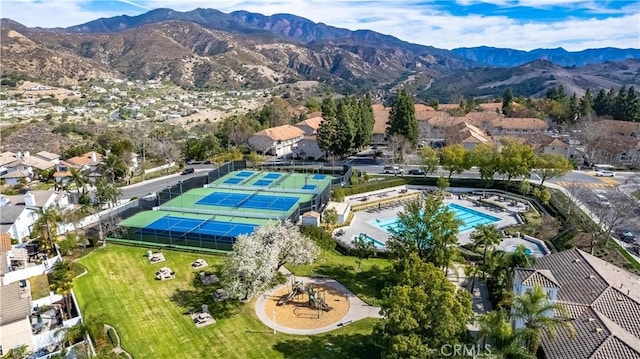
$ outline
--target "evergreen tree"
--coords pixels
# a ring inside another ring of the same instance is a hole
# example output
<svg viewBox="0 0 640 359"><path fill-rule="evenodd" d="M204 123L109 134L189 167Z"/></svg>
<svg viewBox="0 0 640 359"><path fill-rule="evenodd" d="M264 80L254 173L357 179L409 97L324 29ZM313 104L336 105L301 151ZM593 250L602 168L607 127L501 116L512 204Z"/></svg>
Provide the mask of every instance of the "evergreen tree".
<svg viewBox="0 0 640 359"><path fill-rule="evenodd" d="M566 120L572 123L575 123L579 116L579 113L580 109L577 97L575 93L574 93L570 96L567 108Z"/></svg>
<svg viewBox="0 0 640 359"><path fill-rule="evenodd" d="M615 90L612 86L608 92L607 91L606 101L607 107L607 111L604 115L612 116L615 111L616 94Z"/></svg>
<svg viewBox="0 0 640 359"><path fill-rule="evenodd" d="M510 106L512 101L513 101L513 94L510 88L507 88L504 92L503 94L502 111L504 114L508 116L512 111Z"/></svg>
<svg viewBox="0 0 640 359"><path fill-rule="evenodd" d="M394 134L400 134L409 140L414 147L417 143L418 135L418 125L416 117L414 104L412 98L406 90L401 90L396 96L393 101L392 106L387 124L387 136L390 136Z"/></svg>
<svg viewBox="0 0 640 359"><path fill-rule="evenodd" d="M370 144L373 140L373 127L375 121L372 106L372 101L370 96L368 93L364 98L357 101L357 106L355 119L356 125L356 132L354 138L354 146L357 150Z"/></svg>
<svg viewBox="0 0 640 359"><path fill-rule="evenodd" d="M320 125L317 132L317 139L319 147L327 154L327 157L334 154L335 143L337 139L336 136L336 124L337 108L331 93L328 93L323 100L321 106L323 120Z"/></svg>
<svg viewBox="0 0 640 359"><path fill-rule="evenodd" d="M595 98L593 107L595 112L597 116L603 116L607 114L608 114L608 109L607 94L605 90L604 89L600 89L600 90Z"/></svg>
<svg viewBox="0 0 640 359"><path fill-rule="evenodd" d="M579 116L582 117L589 117L592 113L594 109L594 100L592 95L589 89L587 89L585 93L581 99L580 98L579 107Z"/></svg>
<svg viewBox="0 0 640 359"><path fill-rule="evenodd" d="M627 120L625 117L625 109L627 101L626 102L627 96L627 89L624 84L619 90L613 102L613 106L610 113L614 120Z"/></svg>
<svg viewBox="0 0 640 359"><path fill-rule="evenodd" d="M623 112L623 119L629 121L640 121L640 101L634 87L632 85L627 92L625 104Z"/></svg>
<svg viewBox="0 0 640 359"><path fill-rule="evenodd" d="M348 96L340 101L337 108L336 127L336 138L332 152L337 155L343 156L352 152L354 147L354 138L356 130L354 122L355 112L354 110L357 103L353 96Z"/></svg>

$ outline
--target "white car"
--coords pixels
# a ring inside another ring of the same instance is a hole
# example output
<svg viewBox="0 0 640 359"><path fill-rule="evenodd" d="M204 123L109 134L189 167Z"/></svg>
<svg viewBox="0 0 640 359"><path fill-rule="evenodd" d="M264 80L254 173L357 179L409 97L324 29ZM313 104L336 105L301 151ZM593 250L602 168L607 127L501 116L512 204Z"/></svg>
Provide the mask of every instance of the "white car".
<svg viewBox="0 0 640 359"><path fill-rule="evenodd" d="M596 177L613 177L615 176L614 172L605 170L599 170L601 171L596 171L595 174Z"/></svg>

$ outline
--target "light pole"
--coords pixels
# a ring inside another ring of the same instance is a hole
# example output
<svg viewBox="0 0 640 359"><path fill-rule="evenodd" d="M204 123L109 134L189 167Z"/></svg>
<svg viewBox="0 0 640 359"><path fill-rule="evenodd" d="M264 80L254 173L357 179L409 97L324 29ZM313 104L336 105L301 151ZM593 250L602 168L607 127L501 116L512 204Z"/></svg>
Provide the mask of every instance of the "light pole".
<svg viewBox="0 0 640 359"><path fill-rule="evenodd" d="M275 335L277 334L276 327L276 312L274 308L273 313L273 334Z"/></svg>

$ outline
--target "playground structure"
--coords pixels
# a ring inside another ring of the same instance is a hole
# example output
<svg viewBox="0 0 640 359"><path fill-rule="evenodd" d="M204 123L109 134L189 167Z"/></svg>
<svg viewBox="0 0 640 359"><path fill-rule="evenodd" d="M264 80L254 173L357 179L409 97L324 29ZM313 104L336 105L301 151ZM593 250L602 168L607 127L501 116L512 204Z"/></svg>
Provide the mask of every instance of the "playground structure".
<svg viewBox="0 0 640 359"><path fill-rule="evenodd" d="M329 306L326 302L326 297L324 293L320 291L315 291L313 285L311 284L307 286L308 304L309 308L314 308L318 310L318 316L322 315L326 311L331 311L333 308Z"/></svg>
<svg viewBox="0 0 640 359"><path fill-rule="evenodd" d="M291 292L279 298L275 306L282 306L291 302L295 297L296 299L295 304L302 303L300 296L303 300L306 293L307 297L306 306L311 309L317 310L317 318L320 318L324 313L332 310L333 308L326 303L326 296L323 291L317 290L314 287L312 283L306 286L306 291L303 281L296 280L295 277L292 277Z"/></svg>
<svg viewBox="0 0 640 359"><path fill-rule="evenodd" d="M277 306L281 306L290 302L293 298L304 294L304 289L303 287L304 285L302 281L296 281L294 276L292 280L292 290L287 295L280 298L277 303Z"/></svg>

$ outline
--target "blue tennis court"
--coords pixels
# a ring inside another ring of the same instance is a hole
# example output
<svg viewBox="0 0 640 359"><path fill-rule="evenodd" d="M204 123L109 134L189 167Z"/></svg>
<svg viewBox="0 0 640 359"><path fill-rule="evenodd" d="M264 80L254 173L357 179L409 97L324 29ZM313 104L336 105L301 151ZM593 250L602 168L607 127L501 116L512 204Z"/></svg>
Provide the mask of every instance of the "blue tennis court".
<svg viewBox="0 0 640 359"><path fill-rule="evenodd" d="M305 185L300 189L307 190L313 190L317 188L317 186L315 185Z"/></svg>
<svg viewBox="0 0 640 359"><path fill-rule="evenodd" d="M259 194L230 193L222 192L214 192L197 201L196 204L203 205L241 208L252 209L262 209L269 210L288 211L299 201L299 197L265 195Z"/></svg>
<svg viewBox="0 0 640 359"><path fill-rule="evenodd" d="M278 173L269 173L262 178L267 179L276 179L282 176Z"/></svg>
<svg viewBox="0 0 640 359"><path fill-rule="evenodd" d="M255 186L266 186L270 185L273 181L269 180L259 180L255 182L252 184Z"/></svg>
<svg viewBox="0 0 640 359"><path fill-rule="evenodd" d="M322 180L326 178L326 175L322 174L317 174L313 176L313 179L316 180Z"/></svg>
<svg viewBox="0 0 640 359"><path fill-rule="evenodd" d="M185 233L196 233L204 235L223 237L236 237L242 234L250 234L259 226L257 225L224 222L212 220L187 219L173 216L165 216L147 225L145 229Z"/></svg>
<svg viewBox="0 0 640 359"><path fill-rule="evenodd" d="M243 178L232 177L224 181L225 184L237 184L243 181L245 179Z"/></svg>
<svg viewBox="0 0 640 359"><path fill-rule="evenodd" d="M238 173L235 175L238 177L248 177L252 176L254 172L248 171L242 171Z"/></svg>

